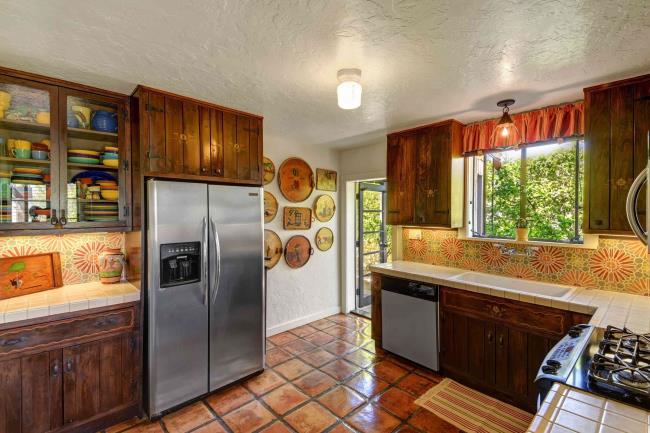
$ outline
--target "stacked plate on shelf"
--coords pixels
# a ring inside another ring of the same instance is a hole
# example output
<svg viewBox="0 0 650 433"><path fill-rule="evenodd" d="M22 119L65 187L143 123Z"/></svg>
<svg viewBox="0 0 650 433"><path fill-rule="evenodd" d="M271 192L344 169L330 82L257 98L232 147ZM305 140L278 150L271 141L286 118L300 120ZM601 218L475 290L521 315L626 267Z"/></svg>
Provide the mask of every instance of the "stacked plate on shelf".
<svg viewBox="0 0 650 433"><path fill-rule="evenodd" d="M12 171L11 183L15 184L30 185L44 185L43 177L44 179L43 169L34 167L15 167Z"/></svg>
<svg viewBox="0 0 650 433"><path fill-rule="evenodd" d="M12 220L12 206L11 201L3 201L0 205L0 222L3 223L11 222Z"/></svg>
<svg viewBox="0 0 650 433"><path fill-rule="evenodd" d="M105 146L104 151L102 155L102 164L106 166L113 167L118 167L119 162L118 149L117 147L109 146Z"/></svg>
<svg viewBox="0 0 650 433"><path fill-rule="evenodd" d="M87 221L114 221L118 220L119 215L118 204L119 203L88 202L83 204L83 212Z"/></svg>
<svg viewBox="0 0 650 433"><path fill-rule="evenodd" d="M97 151L81 149L69 149L67 153L68 157L67 158L68 162L82 164L92 164L96 165L100 163L100 156L101 152Z"/></svg>

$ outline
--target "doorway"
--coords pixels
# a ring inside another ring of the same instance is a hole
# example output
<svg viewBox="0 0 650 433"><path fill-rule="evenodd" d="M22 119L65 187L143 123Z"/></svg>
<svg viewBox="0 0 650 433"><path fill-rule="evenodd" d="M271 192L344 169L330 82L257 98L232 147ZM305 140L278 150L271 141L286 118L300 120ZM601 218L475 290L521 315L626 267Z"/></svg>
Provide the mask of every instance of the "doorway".
<svg viewBox="0 0 650 433"><path fill-rule="evenodd" d="M356 249L356 270L355 274L356 288L356 312L370 318L371 290L371 282L370 265L390 261L392 253L391 242L391 226L386 226L386 180L370 181L356 182L356 239L355 243Z"/></svg>

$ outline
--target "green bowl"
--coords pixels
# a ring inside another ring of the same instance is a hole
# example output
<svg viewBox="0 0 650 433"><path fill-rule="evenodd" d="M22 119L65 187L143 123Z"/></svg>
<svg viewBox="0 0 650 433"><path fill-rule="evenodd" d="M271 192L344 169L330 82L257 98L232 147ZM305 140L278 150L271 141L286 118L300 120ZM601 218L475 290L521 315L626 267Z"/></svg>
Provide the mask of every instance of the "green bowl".
<svg viewBox="0 0 650 433"><path fill-rule="evenodd" d="M99 160L98 158L75 157L68 157L68 162L74 163L85 164L93 164L98 165L100 161Z"/></svg>

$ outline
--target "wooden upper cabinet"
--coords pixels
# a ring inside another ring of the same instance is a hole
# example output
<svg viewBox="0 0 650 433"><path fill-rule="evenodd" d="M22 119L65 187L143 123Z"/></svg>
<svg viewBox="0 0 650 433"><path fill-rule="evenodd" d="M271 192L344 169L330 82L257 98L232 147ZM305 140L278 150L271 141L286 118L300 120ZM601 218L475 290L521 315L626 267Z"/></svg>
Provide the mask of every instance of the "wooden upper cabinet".
<svg viewBox="0 0 650 433"><path fill-rule="evenodd" d="M647 166L648 156L648 142L647 135L650 128L650 75L587 88L585 90L585 210L584 231L588 233L627 234L632 232L626 218L625 204L629 189L636 176ZM641 217L645 219L645 193L638 205Z"/></svg>
<svg viewBox="0 0 650 433"><path fill-rule="evenodd" d="M413 222L415 186L415 176L413 172L415 168L415 154L416 138L415 134L394 134L388 136L387 143L387 223L394 225L408 224Z"/></svg>
<svg viewBox="0 0 650 433"><path fill-rule="evenodd" d="M393 133L388 136L387 167L388 193L388 224L396 224L427 225L453 228L462 226L464 189L464 163L462 155L462 123L452 120L442 122L402 132Z"/></svg>
<svg viewBox="0 0 650 433"><path fill-rule="evenodd" d="M244 184L261 185L262 135L262 118L211 104L139 86L133 95L138 99L140 119L139 124L140 153L145 176L158 176L185 179L210 180Z"/></svg>

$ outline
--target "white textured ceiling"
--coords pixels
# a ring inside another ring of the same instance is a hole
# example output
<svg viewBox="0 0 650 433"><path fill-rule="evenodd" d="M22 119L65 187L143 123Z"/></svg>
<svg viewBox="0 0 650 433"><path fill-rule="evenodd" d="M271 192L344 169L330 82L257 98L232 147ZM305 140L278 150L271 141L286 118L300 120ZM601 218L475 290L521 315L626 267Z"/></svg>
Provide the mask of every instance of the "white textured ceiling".
<svg viewBox="0 0 650 433"><path fill-rule="evenodd" d="M264 115L266 136L310 145L340 147L362 144L379 139L388 131L450 116L467 122L497 115L495 102L502 97L516 97L515 111L580 98L582 86L650 71L650 1L644 0L466 0L431 1L351 0L84 0L0 0L0 64L128 93L139 83ZM337 108L335 91L337 69L353 67L362 68L363 104L357 111L344 111Z"/></svg>

